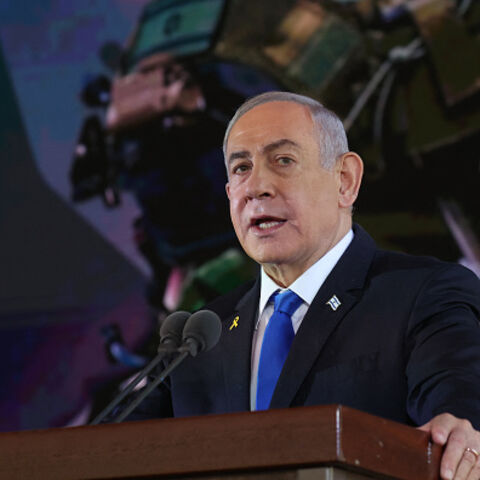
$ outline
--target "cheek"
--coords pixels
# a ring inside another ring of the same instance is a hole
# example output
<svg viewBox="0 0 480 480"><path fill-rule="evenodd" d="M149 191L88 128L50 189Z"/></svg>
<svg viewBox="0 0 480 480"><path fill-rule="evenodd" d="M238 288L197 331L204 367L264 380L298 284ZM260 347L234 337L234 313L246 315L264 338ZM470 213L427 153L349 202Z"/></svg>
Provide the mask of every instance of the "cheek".
<svg viewBox="0 0 480 480"><path fill-rule="evenodd" d="M326 183L313 182L313 183L305 187L304 192L304 205L309 205L313 209L317 211L327 211L338 206L338 193L332 182Z"/></svg>
<svg viewBox="0 0 480 480"><path fill-rule="evenodd" d="M235 198L230 198L230 214L231 220L235 228L236 231L237 229L237 225L240 225L240 214L241 214L239 206L240 206L239 202L234 199Z"/></svg>
<svg viewBox="0 0 480 480"><path fill-rule="evenodd" d="M244 194L240 188L230 188L229 195L230 210L233 212L240 212L244 203L244 198L245 198Z"/></svg>

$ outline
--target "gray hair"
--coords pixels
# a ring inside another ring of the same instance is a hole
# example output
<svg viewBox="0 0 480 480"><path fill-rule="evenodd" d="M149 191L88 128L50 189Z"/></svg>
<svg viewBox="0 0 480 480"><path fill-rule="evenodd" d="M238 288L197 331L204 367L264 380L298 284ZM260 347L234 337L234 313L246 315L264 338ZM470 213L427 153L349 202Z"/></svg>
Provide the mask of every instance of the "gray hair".
<svg viewBox="0 0 480 480"><path fill-rule="evenodd" d="M291 102L306 106L310 111L318 138L319 150L322 166L327 169L331 169L338 158L349 150L346 134L342 122L336 114L322 105L321 103L309 97L290 92L274 91L270 91L253 97L244 102L237 110L227 127L223 143L223 153L226 158L226 146L231 130L236 122L246 113L257 106L266 103L278 101Z"/></svg>

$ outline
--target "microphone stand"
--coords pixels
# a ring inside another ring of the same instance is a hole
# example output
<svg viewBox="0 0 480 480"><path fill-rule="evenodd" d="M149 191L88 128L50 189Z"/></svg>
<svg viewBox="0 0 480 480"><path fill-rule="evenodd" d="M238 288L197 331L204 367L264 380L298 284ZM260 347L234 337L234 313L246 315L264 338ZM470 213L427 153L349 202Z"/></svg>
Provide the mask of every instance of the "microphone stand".
<svg viewBox="0 0 480 480"><path fill-rule="evenodd" d="M157 386L186 358L190 353L189 351L183 351L169 364L153 382L149 384L135 400L113 420L113 423L118 423L125 419Z"/></svg>
<svg viewBox="0 0 480 480"><path fill-rule="evenodd" d="M120 422L128 416L158 385L190 354L193 358L200 352L211 349L218 342L221 332L221 322L218 316L213 312L206 310L200 310L189 317L184 323L182 338L183 342L181 346L175 349L179 354L160 374L152 383L145 388L132 403L113 420L114 424Z"/></svg>
<svg viewBox="0 0 480 480"><path fill-rule="evenodd" d="M102 421L125 397L131 393L141 380L145 378L160 362L164 356L170 353L174 353L177 349L172 346L162 347L162 349L147 366L143 368L126 388L121 392L91 421L90 425L96 425Z"/></svg>
<svg viewBox="0 0 480 480"><path fill-rule="evenodd" d="M147 376L149 372L158 365L165 355L173 353L178 351L178 347L183 339L182 335L186 322L191 316L190 312L178 311L169 315L164 321L160 329L160 344L157 356L145 367L138 373L134 380L99 413L89 425L96 425L106 417L127 395L131 393L141 380Z"/></svg>

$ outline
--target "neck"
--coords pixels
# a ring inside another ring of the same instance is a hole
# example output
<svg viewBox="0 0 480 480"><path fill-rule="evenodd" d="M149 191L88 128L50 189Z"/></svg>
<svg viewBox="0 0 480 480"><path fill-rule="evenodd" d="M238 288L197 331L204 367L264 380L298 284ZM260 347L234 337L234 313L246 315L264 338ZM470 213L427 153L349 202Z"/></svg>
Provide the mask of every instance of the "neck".
<svg viewBox="0 0 480 480"><path fill-rule="evenodd" d="M296 279L302 275L306 270L300 270L296 271L291 269L284 265L264 264L262 266L265 272L278 286L282 288L286 288L290 286Z"/></svg>

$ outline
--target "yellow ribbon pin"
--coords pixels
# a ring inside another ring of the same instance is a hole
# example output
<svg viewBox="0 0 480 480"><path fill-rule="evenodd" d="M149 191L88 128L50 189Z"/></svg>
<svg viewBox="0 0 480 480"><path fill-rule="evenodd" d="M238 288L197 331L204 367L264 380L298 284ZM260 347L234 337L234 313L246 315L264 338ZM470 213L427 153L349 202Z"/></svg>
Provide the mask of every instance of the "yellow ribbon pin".
<svg viewBox="0 0 480 480"><path fill-rule="evenodd" d="M230 331L234 328L238 327L239 316L237 315L233 320L233 321L230 327L229 328Z"/></svg>

